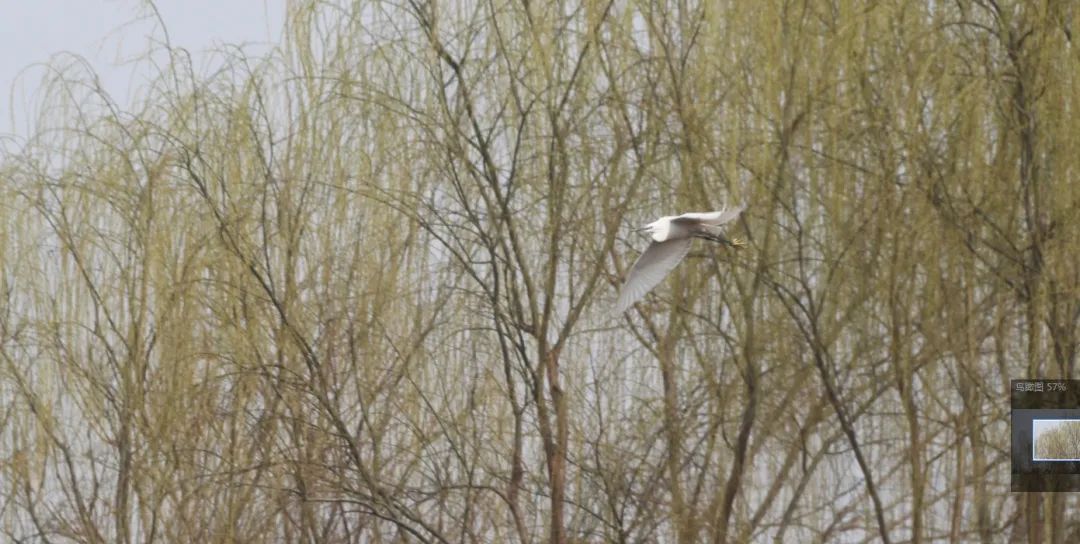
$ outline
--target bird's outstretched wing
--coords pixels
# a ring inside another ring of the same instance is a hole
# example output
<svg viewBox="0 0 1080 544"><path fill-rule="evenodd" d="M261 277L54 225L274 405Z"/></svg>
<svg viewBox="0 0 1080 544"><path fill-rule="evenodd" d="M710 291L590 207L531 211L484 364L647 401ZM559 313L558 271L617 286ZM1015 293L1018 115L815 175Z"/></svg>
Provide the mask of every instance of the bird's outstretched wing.
<svg viewBox="0 0 1080 544"><path fill-rule="evenodd" d="M734 208L726 208L718 211L710 212L697 212L685 213L674 218L672 222L690 222L714 226L720 226L736 219L746 207L745 204Z"/></svg>
<svg viewBox="0 0 1080 544"><path fill-rule="evenodd" d="M681 238L658 242L652 242L633 265L621 290L616 305L616 313L621 314L659 283L686 255L691 245L692 238Z"/></svg>

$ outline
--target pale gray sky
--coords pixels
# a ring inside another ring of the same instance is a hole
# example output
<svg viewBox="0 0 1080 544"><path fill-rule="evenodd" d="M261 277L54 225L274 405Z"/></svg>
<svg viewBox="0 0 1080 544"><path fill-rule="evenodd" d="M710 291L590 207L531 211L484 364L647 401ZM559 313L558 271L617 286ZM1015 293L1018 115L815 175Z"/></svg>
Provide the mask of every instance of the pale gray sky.
<svg viewBox="0 0 1080 544"><path fill-rule="evenodd" d="M1037 441L1039 436L1044 432L1057 427L1065 420L1053 419L1045 420L1035 419L1033 422L1033 430L1034 440Z"/></svg>
<svg viewBox="0 0 1080 544"><path fill-rule="evenodd" d="M149 18L145 0L0 0L0 113L0 136L26 136L29 129L27 115L34 106L34 96L40 85L45 68L31 66L47 62L57 54L66 51L83 56L98 74L105 89L122 105L126 105L133 90L143 84L145 73L137 73L131 64L124 66L122 62L148 50L150 39L161 40L162 34L155 19ZM167 27L172 44L196 53L223 44L248 44L248 53L264 52L279 38L285 17L287 0L156 0L156 5Z"/></svg>

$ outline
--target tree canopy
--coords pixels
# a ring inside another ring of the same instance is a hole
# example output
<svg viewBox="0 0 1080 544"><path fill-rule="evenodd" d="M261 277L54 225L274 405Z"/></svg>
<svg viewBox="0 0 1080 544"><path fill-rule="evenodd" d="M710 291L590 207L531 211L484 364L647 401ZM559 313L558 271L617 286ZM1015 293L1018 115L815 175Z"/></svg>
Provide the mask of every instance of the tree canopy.
<svg viewBox="0 0 1080 544"><path fill-rule="evenodd" d="M4 540L55 542L749 542L1077 540L1080 530L1076 496L1009 494L1009 378L1076 376L1080 286L1080 49L1074 41L1080 9L1065 1L856 2L843 0L679 1L292 1L284 40L266 57L222 47L214 72L203 73L189 52L162 44L167 61L130 108L102 93L79 65L58 65L40 91L39 123L31 139L7 146L0 165L0 528ZM646 242L630 230L665 214L718 209L725 203L749 206L728 232L749 244L739 253L700 244L665 282L624 316L610 313L621 278Z"/></svg>

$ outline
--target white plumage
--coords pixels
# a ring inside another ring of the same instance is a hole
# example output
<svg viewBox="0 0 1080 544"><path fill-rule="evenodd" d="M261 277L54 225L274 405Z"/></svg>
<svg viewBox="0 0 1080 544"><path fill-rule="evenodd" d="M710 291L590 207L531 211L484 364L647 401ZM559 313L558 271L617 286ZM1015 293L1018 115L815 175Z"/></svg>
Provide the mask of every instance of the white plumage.
<svg viewBox="0 0 1080 544"><path fill-rule="evenodd" d="M652 241L632 267L620 292L616 307L616 313L621 314L658 284L685 256L689 250L693 237L701 238L720 243L728 247L739 248L743 246L743 242L737 239L728 239L721 234L717 228L736 219L745 208L745 205L737 208L708 212L693 212L675 216L664 216L647 225L642 229L650 234Z"/></svg>

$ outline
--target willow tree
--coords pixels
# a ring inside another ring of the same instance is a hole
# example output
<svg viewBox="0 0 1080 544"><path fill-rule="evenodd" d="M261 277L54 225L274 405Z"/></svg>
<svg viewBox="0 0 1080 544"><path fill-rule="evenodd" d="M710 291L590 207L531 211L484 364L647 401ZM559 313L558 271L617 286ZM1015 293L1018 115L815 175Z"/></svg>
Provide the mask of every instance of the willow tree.
<svg viewBox="0 0 1080 544"><path fill-rule="evenodd" d="M1077 53L1072 34L1080 14L1070 3L970 0L946 3L803 1L638 2L634 0L395 2L294 2L281 43L261 57L227 46L204 61L167 42L148 53L160 72L132 105L118 104L97 87L81 63L54 65L40 90L39 126L29 140L7 145L0 168L0 527L7 539L59 542L222 541L618 542L879 541L1070 541L1079 531L1069 495L1009 495L1008 382L1016 377L1074 377L1080 321L1078 207ZM697 245L683 266L627 314L611 315L617 286L644 243L629 230L664 214L748 204L733 233L750 242L742 253Z"/></svg>

